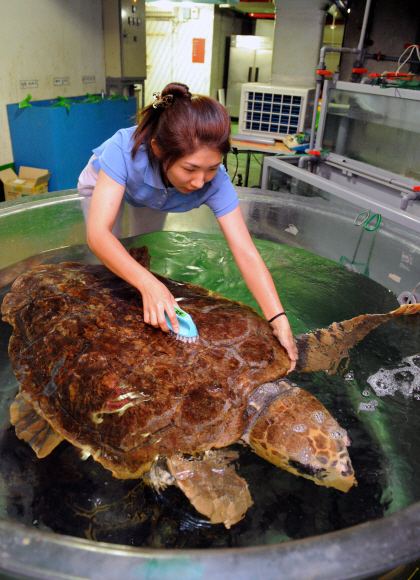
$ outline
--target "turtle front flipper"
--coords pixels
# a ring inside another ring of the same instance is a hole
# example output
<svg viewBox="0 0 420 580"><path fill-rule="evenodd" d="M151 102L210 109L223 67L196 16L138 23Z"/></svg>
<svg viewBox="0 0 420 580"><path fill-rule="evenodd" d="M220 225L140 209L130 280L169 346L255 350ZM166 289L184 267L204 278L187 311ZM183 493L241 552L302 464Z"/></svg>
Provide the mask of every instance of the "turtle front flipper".
<svg viewBox="0 0 420 580"><path fill-rule="evenodd" d="M420 311L420 304L410 304L402 306L396 310L385 314L361 315L349 320L338 323L334 323L327 328L318 330L313 333L301 335L296 338L296 342L299 353L299 359L296 366L297 372L315 372L321 370L327 370L331 373L335 373L342 358L348 357L350 349L370 332L388 320L402 316L415 314Z"/></svg>
<svg viewBox="0 0 420 580"><path fill-rule="evenodd" d="M15 431L18 438L22 439L30 445L39 458L46 457L64 438L56 432L47 421L38 414L31 403L25 400L21 393L18 394L10 409L11 422L15 427Z"/></svg>
<svg viewBox="0 0 420 580"><path fill-rule="evenodd" d="M203 458L197 458L180 454L170 457L167 462L170 470L180 488L188 498L197 511L209 518L212 524L223 523L227 529L243 518L247 510L253 503L246 481L237 475L231 462L238 458L237 452L225 450L214 450L205 452Z"/></svg>
<svg viewBox="0 0 420 580"><path fill-rule="evenodd" d="M251 408L246 409L251 416L250 427L244 438L258 455L270 462L294 474L311 480L318 485L335 488L347 492L356 482L350 459L346 447L352 443L346 432L315 397L287 381L263 385L257 391L264 388L266 392L271 385L273 393L269 392L270 398L268 406L261 406L253 394L250 399ZM274 391L277 387L277 397Z"/></svg>

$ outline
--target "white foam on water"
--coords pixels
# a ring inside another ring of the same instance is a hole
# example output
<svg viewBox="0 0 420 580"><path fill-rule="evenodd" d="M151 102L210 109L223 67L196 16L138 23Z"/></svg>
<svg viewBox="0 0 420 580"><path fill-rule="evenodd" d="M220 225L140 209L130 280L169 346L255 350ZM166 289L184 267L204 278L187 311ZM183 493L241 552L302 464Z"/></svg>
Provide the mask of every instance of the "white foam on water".
<svg viewBox="0 0 420 580"><path fill-rule="evenodd" d="M362 411L366 411L371 412L375 411L378 405L378 401L377 400L373 400L369 402L366 403L364 402L359 403L358 412Z"/></svg>
<svg viewBox="0 0 420 580"><path fill-rule="evenodd" d="M369 377L367 381L374 391L377 396L382 397L386 395L393 395L398 391L407 396L411 396L415 390L420 391L420 355L418 354L403 359L402 364L395 369L380 369L374 374Z"/></svg>

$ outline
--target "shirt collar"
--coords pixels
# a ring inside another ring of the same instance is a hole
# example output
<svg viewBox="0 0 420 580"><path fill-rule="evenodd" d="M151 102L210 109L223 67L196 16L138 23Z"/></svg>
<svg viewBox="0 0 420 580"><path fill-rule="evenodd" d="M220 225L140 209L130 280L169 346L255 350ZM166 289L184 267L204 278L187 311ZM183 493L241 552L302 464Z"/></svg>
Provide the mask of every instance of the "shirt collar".
<svg viewBox="0 0 420 580"><path fill-rule="evenodd" d="M147 162L147 166L144 179L144 182L151 187L166 191L166 187L163 183L160 173L159 167L153 168L149 160Z"/></svg>

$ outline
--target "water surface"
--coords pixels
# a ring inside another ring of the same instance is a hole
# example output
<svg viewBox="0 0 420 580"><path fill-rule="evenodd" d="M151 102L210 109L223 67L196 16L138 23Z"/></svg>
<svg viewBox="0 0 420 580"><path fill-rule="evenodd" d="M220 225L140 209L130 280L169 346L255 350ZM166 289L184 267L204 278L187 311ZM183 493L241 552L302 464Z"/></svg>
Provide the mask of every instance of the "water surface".
<svg viewBox="0 0 420 580"><path fill-rule="evenodd" d="M201 518L177 488L169 487L159 496L142 481L119 481L93 460L81 461L78 453L69 443L62 443L46 458L39 460L27 444L18 440L8 422L8 409L18 387L7 354L7 342L12 330L8 324L0 323L0 369L3 427L0 443L0 515L5 518L59 533L100 541L155 548L254 546L293 540L340 529L395 512L420 499L420 431L417 421L420 403L416 391L405 397L399 390L392 396L377 396L366 380L381 368L395 369L404 358L420 353L420 328L391 321L374 331L352 351L348 365L332 376L324 372L289 375L299 386L314 394L349 433L353 443L349 450L358 483L347 494L320 486L281 470L260 458L248 446L235 445L240 455L237 465L238 473L248 481L254 504L244 519L230 530L200 522ZM307 332L360 314L388 312L398 307L395 296L377 283L328 260L304 251L257 239L256 244L271 272L295 334ZM135 245L146 244L152 257L151 268L162 275L201 285L260 310L244 283L223 237L191 233L160 232L136 238ZM95 261L86 249L64 248L39 257L40 261L59 263L80 255L80 261Z"/></svg>

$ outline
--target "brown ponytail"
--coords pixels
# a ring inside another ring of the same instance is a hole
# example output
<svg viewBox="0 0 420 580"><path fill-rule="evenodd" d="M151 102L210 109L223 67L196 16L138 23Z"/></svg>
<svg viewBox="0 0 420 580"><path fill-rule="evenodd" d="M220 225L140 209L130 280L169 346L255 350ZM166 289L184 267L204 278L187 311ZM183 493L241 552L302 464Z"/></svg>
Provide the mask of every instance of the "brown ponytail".
<svg viewBox="0 0 420 580"><path fill-rule="evenodd" d="M158 106L149 105L140 112L138 118L138 126L133 136L134 143L131 153L133 160L141 145L145 146L150 163L154 166L159 166L163 177L166 172L178 159L192 154L202 147L207 147L218 151L224 155L230 151L230 118L225 108L213 98L201 95L191 95L187 86L181 83L170 83L164 88L155 104L164 101L165 106ZM159 160L154 154L151 143L154 138L162 156ZM162 99L171 95L173 99Z"/></svg>

